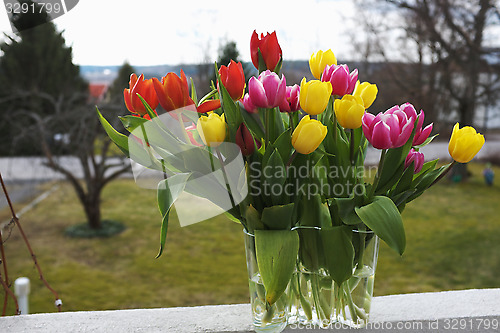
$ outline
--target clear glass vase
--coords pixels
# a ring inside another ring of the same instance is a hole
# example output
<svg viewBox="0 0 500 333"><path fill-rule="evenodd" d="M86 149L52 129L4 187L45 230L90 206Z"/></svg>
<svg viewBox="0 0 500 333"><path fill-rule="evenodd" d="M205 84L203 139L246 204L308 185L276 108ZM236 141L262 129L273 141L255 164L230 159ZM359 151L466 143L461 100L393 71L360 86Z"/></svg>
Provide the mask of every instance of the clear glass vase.
<svg viewBox="0 0 500 333"><path fill-rule="evenodd" d="M323 251L322 246L311 247L301 242L302 248L299 252L299 257L297 263L297 270L290 283L291 297L291 305L289 317L289 323L294 324L326 328L336 323L340 323L349 327L358 328L365 327L369 319L369 315L373 293L375 271L378 256L379 238L371 231L355 230L351 232L353 246L355 251L353 274L349 279L338 286L329 275L322 261L324 257L319 251ZM321 244L320 229L299 230L299 233L303 239L309 239L311 243Z"/></svg>
<svg viewBox="0 0 500 333"><path fill-rule="evenodd" d="M283 331L287 324L288 313L290 312L290 301L289 286L278 300L271 306L265 301L266 292L260 276L259 268L257 263L255 247L255 239L254 235L244 232L246 254L249 283L250 298L254 328L256 332L279 332Z"/></svg>

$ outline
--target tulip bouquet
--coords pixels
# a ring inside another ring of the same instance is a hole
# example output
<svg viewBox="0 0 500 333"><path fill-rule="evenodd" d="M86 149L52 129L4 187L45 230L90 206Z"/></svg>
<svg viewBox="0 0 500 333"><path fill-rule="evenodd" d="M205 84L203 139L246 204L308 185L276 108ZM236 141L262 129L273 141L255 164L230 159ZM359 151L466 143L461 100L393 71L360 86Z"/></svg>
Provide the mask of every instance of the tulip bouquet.
<svg viewBox="0 0 500 333"><path fill-rule="evenodd" d="M442 177L455 162L437 168L437 160L425 162L420 149L431 141L432 124L424 127L424 111L419 112L409 103L398 105L376 115L366 111L374 101L378 92L376 85L358 81L358 70L350 71L347 65L339 65L332 51L318 51L311 56L309 63L315 81L303 79L299 85L287 86L285 76L280 74L283 59L282 52L275 33L260 36L254 31L250 43L252 62L259 72L258 76L249 78L247 93L242 64L232 61L226 66L216 67L217 79L210 93L198 100L194 84L190 86L182 70L180 77L171 72L161 79L145 79L132 74L129 88L124 90L125 103L132 115L120 117L124 126L132 134L128 137L118 132L97 112L102 124L111 139L133 160L160 175L158 182L158 204L162 219L159 256L164 248L170 210L177 198L184 192L206 199L224 210L229 218L241 224L244 228L252 307L256 330L281 330L289 322L313 323L325 326L337 320L355 326L363 326L368 320L379 237L399 254L403 254L406 241L401 213L407 204L419 196ZM459 128L458 123L453 130L448 151L456 162L465 163L471 160L484 143L484 138L471 127ZM364 162L368 144L382 152L375 177L366 176ZM159 104L165 112L156 113Z"/></svg>

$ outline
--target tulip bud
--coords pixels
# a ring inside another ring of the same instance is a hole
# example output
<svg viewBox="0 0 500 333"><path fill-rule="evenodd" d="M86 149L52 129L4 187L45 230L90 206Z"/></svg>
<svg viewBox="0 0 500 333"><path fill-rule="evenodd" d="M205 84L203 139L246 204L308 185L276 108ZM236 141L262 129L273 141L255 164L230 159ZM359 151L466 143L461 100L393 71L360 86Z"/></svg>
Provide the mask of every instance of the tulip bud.
<svg viewBox="0 0 500 333"><path fill-rule="evenodd" d="M299 110L300 108L300 101L299 94L300 88L297 84L293 86L287 86L286 89L286 93L285 98L284 98L279 106L281 112L294 112Z"/></svg>
<svg viewBox="0 0 500 333"><path fill-rule="evenodd" d="M142 116L147 114L146 108L140 99L137 95L138 94L143 98L152 109L155 109L158 105L158 100L157 95L153 86L153 79L144 80L144 76L142 73L139 78L134 72L130 77L129 85L129 89L124 89L124 100L127 108L130 112L138 114Z"/></svg>
<svg viewBox="0 0 500 333"><path fill-rule="evenodd" d="M258 111L257 107L252 103L250 97L248 93L246 93L241 101L245 110L249 113L257 113Z"/></svg>
<svg viewBox="0 0 500 333"><path fill-rule="evenodd" d="M424 154L420 152L419 152L412 148L409 153L405 159L405 163L404 164L405 168L407 168L412 164L410 163L414 163L414 172L415 174L421 171L423 167L424 161Z"/></svg>
<svg viewBox="0 0 500 333"><path fill-rule="evenodd" d="M224 114L221 116L213 112L209 112L208 116L201 116L198 120L197 125L197 129L204 144L210 147L217 147L224 141L226 134L227 127Z"/></svg>
<svg viewBox="0 0 500 333"><path fill-rule="evenodd" d="M251 133L245 125L246 124L242 123L237 130L235 139L235 143L240 147L241 151L244 156L248 156L252 155L255 150L255 143Z"/></svg>
<svg viewBox="0 0 500 333"><path fill-rule="evenodd" d="M187 80L183 70L181 70L181 77L177 76L175 73L171 72L161 78L161 83L157 78L153 78L153 85L157 95L160 104L167 112L183 108L190 105L193 105L194 103L189 94L189 90Z"/></svg>
<svg viewBox="0 0 500 333"><path fill-rule="evenodd" d="M309 154L316 150L326 136L327 132L327 127L317 120L311 119L308 114L307 116L303 117L296 128L292 134L292 144L296 151L302 154Z"/></svg>
<svg viewBox="0 0 500 333"><path fill-rule="evenodd" d="M251 56L252 62L257 69L260 70L259 65L259 52L260 50L261 59L264 63L267 69L273 71L275 70L277 65L282 57L282 51L277 39L276 32L270 33L272 34L267 33L266 37L262 32L260 39L258 35L255 30L254 31L251 37L250 46Z"/></svg>
<svg viewBox="0 0 500 333"><path fill-rule="evenodd" d="M449 152L452 158L457 162L462 163L466 163L473 159L473 158L479 151L482 147L485 141L484 136L477 132L473 127L467 126L459 129L459 123L456 123L453 129L451 137L449 143Z"/></svg>
<svg viewBox="0 0 500 333"><path fill-rule="evenodd" d="M353 94L355 96L359 96L363 101L364 108L366 109L370 107L376 98L378 91L376 84L372 84L368 82L359 83L359 81L358 81L355 87Z"/></svg>
<svg viewBox="0 0 500 333"><path fill-rule="evenodd" d="M334 103L334 109L337 120L341 126L345 128L354 129L359 128L362 124L361 120L365 112L365 110L362 99L360 97L351 95L344 95L341 100L336 99Z"/></svg>
<svg viewBox="0 0 500 333"><path fill-rule="evenodd" d="M331 95L332 89L330 82L322 82L318 80L312 80L307 83L304 77L300 85L300 105L303 110L307 113L311 115L316 115L321 113L326 109Z"/></svg>
<svg viewBox="0 0 500 333"><path fill-rule="evenodd" d="M327 65L336 65L337 61L335 56L331 49L324 52L321 49L317 52L312 54L309 61L310 70L314 77L319 80L324 70Z"/></svg>
<svg viewBox="0 0 500 333"><path fill-rule="evenodd" d="M236 63L235 61L231 60L229 66L221 66L219 70L220 79L222 83L226 89L233 100L241 99L244 93L245 87L245 79L243 70L241 62Z"/></svg>
<svg viewBox="0 0 500 333"><path fill-rule="evenodd" d="M328 81L332 84L332 95L336 95L341 96L352 93L356 84L358 77L358 70L356 69L349 73L349 69L347 65L327 65L325 68L321 77L321 81L325 82Z"/></svg>

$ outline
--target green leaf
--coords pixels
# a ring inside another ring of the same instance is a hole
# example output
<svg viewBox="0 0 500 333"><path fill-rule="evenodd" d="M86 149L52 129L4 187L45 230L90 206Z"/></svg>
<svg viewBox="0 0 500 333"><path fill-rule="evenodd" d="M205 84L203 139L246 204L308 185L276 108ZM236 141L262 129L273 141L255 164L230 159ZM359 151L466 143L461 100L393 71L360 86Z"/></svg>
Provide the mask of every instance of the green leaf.
<svg viewBox="0 0 500 333"><path fill-rule="evenodd" d="M406 202L409 202L415 199L421 195L425 190L429 188L440 175L447 170L448 164L437 169L430 171L423 175L421 179L417 182L418 179L415 180L416 185L415 186L416 190L414 194L408 198Z"/></svg>
<svg viewBox="0 0 500 333"><path fill-rule="evenodd" d="M299 247L299 238L298 233L294 230L255 230L255 245L257 261L262 281L266 290L266 300L269 305L274 304L280 297L286 289L294 271Z"/></svg>
<svg viewBox="0 0 500 333"><path fill-rule="evenodd" d="M168 227L168 223L169 215L171 208L174 203L183 191L189 178L192 174L185 173L181 174L177 174L158 183L157 196L158 205L160 212L162 216L162 222L160 234L160 247L159 252L155 258L159 258L162 254L164 249Z"/></svg>
<svg viewBox="0 0 500 333"><path fill-rule="evenodd" d="M256 115L248 112L243 108L240 107L240 112L243 120L248 129L253 133L256 138L262 142L265 137L264 129L260 120L256 119Z"/></svg>
<svg viewBox="0 0 500 333"><path fill-rule="evenodd" d="M378 185L376 189L375 188L375 193L383 193L394 186L401 176L404 171L404 158L406 158L406 153L403 158L404 147L400 147L393 149L389 149L386 154L383 166L381 171Z"/></svg>
<svg viewBox="0 0 500 333"><path fill-rule="evenodd" d="M414 173L414 162L412 162L405 170L399 180L394 190L393 192L392 190L391 196L399 194L405 191L410 189L412 186L413 177Z"/></svg>
<svg viewBox="0 0 500 333"><path fill-rule="evenodd" d="M287 179L286 174L286 169L284 164L277 150L273 149L268 161L262 166L263 170L262 174L261 183L263 187L263 192L266 193L266 192L270 195L273 205L282 204L284 199L285 194L283 190L283 186ZM277 196L272 194L278 189Z"/></svg>
<svg viewBox="0 0 500 333"><path fill-rule="evenodd" d="M140 127L140 126L145 124L148 120L141 117L139 117L131 115L126 115L128 116L120 116L119 118L121 121L124 127L130 132L134 131L135 129Z"/></svg>
<svg viewBox="0 0 500 333"><path fill-rule="evenodd" d="M356 203L356 199L354 196L349 198L334 198L336 204L338 208L338 214L342 221L343 222L348 225L355 225L361 223L362 221L355 212Z"/></svg>
<svg viewBox="0 0 500 333"><path fill-rule="evenodd" d="M331 226L330 212L327 205L322 203L320 194L310 195L303 196L301 203L300 222L300 226L319 227L324 227Z"/></svg>
<svg viewBox="0 0 500 333"><path fill-rule="evenodd" d="M288 230L292 227L293 223L292 219L294 210L294 203L290 203L286 205L277 205L269 207L263 208L261 220L269 229L274 230Z"/></svg>
<svg viewBox="0 0 500 333"><path fill-rule="evenodd" d="M384 196L376 196L372 203L355 209L356 213L367 226L372 230L393 249L401 255L402 255L405 249L406 241L403 222L399 211L392 200Z"/></svg>
<svg viewBox="0 0 500 333"><path fill-rule="evenodd" d="M321 236L326 264L329 274L338 285L347 280L352 276L353 268L353 263L355 252L351 240L351 228L344 226L339 226L337 227L323 228L321 231Z"/></svg>
<svg viewBox="0 0 500 333"><path fill-rule="evenodd" d="M109 123L102 115L97 107L96 106L97 113L100 121L107 134L110 138L127 157L129 157L128 141L128 137L120 133L113 128Z"/></svg>
<svg viewBox="0 0 500 333"><path fill-rule="evenodd" d="M140 99L142 103L146 109L147 112L151 119L158 117L156 113L154 111L149 105L143 97L139 94L136 95L140 98Z"/></svg>
<svg viewBox="0 0 500 333"><path fill-rule="evenodd" d="M250 204L247 208L245 215L249 232L252 233L256 230L264 230L265 226L260 219L258 211L251 205Z"/></svg>
<svg viewBox="0 0 500 333"><path fill-rule="evenodd" d="M432 142L434 138L435 138L440 134L437 134L431 137L428 137L423 143L414 147L415 148L419 149L423 147Z"/></svg>
<svg viewBox="0 0 500 333"><path fill-rule="evenodd" d="M198 102L198 99L197 94L194 82L192 77L190 78L191 84L191 98L194 102L196 106Z"/></svg>

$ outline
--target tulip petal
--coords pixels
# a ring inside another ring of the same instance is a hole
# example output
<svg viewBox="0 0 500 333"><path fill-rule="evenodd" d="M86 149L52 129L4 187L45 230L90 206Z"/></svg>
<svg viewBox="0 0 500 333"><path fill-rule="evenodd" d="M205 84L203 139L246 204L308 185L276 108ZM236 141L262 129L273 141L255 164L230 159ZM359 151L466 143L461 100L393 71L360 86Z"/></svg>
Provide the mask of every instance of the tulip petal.
<svg viewBox="0 0 500 333"><path fill-rule="evenodd" d="M256 107L266 108L268 107L266 94L265 93L264 87L261 81L254 77L251 77L248 84L248 88L249 92L250 100Z"/></svg>
<svg viewBox="0 0 500 333"><path fill-rule="evenodd" d="M391 129L385 122L381 121L374 125L372 134L371 139L371 144L372 144L374 148L381 149L387 149L392 147L391 137L390 135Z"/></svg>

